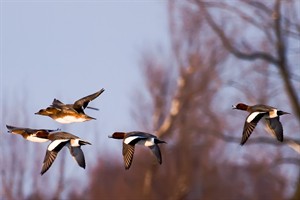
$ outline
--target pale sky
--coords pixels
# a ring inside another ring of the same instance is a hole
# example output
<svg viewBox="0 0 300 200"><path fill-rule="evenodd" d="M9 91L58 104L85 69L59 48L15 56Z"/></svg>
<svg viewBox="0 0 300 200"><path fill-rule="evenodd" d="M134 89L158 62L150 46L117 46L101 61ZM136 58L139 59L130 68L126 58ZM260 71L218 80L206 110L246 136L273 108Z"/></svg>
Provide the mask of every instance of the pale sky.
<svg viewBox="0 0 300 200"><path fill-rule="evenodd" d="M5 124L24 127L53 129L60 128L91 142L93 146L82 149L86 155L87 168L95 162L93 154L106 152L106 147L117 153L121 160L121 144L110 140L106 137L114 131L126 131L135 130L139 128L132 119L131 109L135 104L133 100L133 94L143 83L143 79L139 64L143 52L148 49L152 50L158 47L164 48L169 43L168 38L167 6L165 1L154 0L134 1L46 1L9 1L1 0L1 75L1 120L1 132L6 133ZM86 113L98 120L66 125L59 124L48 117L33 115L40 109L49 106L55 97L65 103L71 103L80 98L100 90L105 87L105 92L95 100L91 102L89 106L98 107L100 111L87 110ZM87 175L87 171L81 170L66 152L67 162L70 162L69 173L76 172ZM44 145L46 150L47 143L43 144L35 144L31 145ZM98 133L96 141L94 132ZM50 168L48 174L53 173ZM14 135L5 135L6 138ZM36 176L40 176L38 171ZM6 108L3 114L5 104Z"/></svg>
<svg viewBox="0 0 300 200"><path fill-rule="evenodd" d="M139 61L145 50L166 49L169 44L168 33L169 35L167 4L165 0L113 0L83 1L49 0L0 0L0 49L0 107L1 111L0 122L1 132L6 133L5 124L25 127L55 129L60 128L91 142L92 146L82 147L86 157L87 169L83 170L73 161L67 149L64 149L68 166L68 176L76 174L84 179L88 177L89 171L95 162L95 155L106 158L107 152L112 153L122 161L122 143L106 137L116 131L130 131L140 129L139 125L135 123L131 115L131 110L139 99L133 99L134 92L142 88L143 80ZM89 104L101 111L86 110L87 114L98 119L94 121L64 125L59 124L48 117L33 115L40 109L49 106L55 97L65 103L71 103L80 98L100 90L105 87L105 92ZM59 168L55 163L44 176L51 176ZM0 142L15 135L7 134L2 134ZM43 145L46 152L47 143L43 144L33 143L30 145ZM236 145L234 150L239 154L240 146ZM35 155L27 155L31 158L35 158ZM35 174L40 177L39 171ZM18 140L24 140L20 136ZM42 166L43 157L40 161Z"/></svg>
<svg viewBox="0 0 300 200"><path fill-rule="evenodd" d="M40 127L55 128L61 125L46 117L33 115L38 110L47 106L56 98L66 103L71 103L80 98L95 92L103 87L106 91L89 105L99 108L99 113L92 110L85 111L90 115L99 119L95 122L88 122L80 126L91 126L100 123L102 131L106 134L118 129L134 130L130 113L131 106L133 106L132 97L135 90L139 89L142 80L139 62L142 52L146 49L153 49L159 46L164 46L168 44L168 38L167 8L165 1L145 1L21 1L1 1L1 90L2 96L9 105L16 99L24 98L24 106L28 112L33 114L29 120L31 126ZM23 127L27 124L15 124ZM13 119L6 123L13 123ZM80 127L72 124L68 128L72 126Z"/></svg>

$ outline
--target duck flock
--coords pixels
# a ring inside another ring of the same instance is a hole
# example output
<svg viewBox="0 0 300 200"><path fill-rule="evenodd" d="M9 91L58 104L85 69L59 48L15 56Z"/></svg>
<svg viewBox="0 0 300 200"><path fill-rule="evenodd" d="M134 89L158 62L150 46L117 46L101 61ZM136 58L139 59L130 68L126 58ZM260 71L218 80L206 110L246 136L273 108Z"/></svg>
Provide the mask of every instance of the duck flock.
<svg viewBox="0 0 300 200"><path fill-rule="evenodd" d="M68 147L71 155L76 161L80 167L85 168L85 158L81 146L84 145L91 145L91 143L80 138L70 133L62 131L59 129L54 130L46 129L41 129L23 128L10 125L5 125L10 133L22 135L24 139L34 142L45 142L50 141L50 144L48 145L40 174L43 175L51 166L55 160L60 150L64 147ZM244 145L250 136L259 121L263 118L269 128L276 137L278 141L283 142L283 128L279 118L280 115L291 114L267 105L258 104L258 105L251 106L241 103L236 104L233 108L250 112L245 121L242 136L241 145ZM97 108L91 107L88 106L89 102L94 100L104 92L103 88L97 92L82 98L76 101L72 104L66 104L56 99L54 99L51 105L45 109L40 110L34 114L47 116L60 123L66 124L78 122L83 122L91 120L95 120L95 118L89 116L83 111L87 108L97 110ZM115 132L108 138L123 139L123 147L122 152L124 161L125 169L129 169L132 163L136 143L149 148L155 156L159 164L162 164L162 157L158 144L166 142L159 139L154 135L149 133L138 131L134 131L130 132Z"/></svg>

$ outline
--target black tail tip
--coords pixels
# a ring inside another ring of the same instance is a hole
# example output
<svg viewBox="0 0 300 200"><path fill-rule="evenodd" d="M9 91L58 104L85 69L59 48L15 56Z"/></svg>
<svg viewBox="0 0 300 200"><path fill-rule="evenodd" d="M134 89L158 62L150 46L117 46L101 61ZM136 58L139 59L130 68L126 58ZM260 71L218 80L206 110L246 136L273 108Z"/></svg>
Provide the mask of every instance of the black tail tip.
<svg viewBox="0 0 300 200"><path fill-rule="evenodd" d="M278 111L277 114L280 115L291 114L291 113L283 111Z"/></svg>
<svg viewBox="0 0 300 200"><path fill-rule="evenodd" d="M158 140L157 143L163 143L167 144L167 142L160 140Z"/></svg>

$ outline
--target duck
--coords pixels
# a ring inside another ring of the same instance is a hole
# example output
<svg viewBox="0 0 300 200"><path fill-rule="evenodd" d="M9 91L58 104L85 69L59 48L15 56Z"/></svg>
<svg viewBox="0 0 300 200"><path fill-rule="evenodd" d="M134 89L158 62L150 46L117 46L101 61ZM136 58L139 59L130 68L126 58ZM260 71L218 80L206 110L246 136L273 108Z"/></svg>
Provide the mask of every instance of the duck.
<svg viewBox="0 0 300 200"><path fill-rule="evenodd" d="M79 166L85 169L86 166L85 159L83 152L81 148L82 145L91 145L91 143L80 138L70 133L66 132L56 132L48 135L48 139L52 142L48 145L47 150L44 159L42 169L40 173L42 175L50 168L57 156L57 155L62 148L66 146L69 150L71 155L75 160Z"/></svg>
<svg viewBox="0 0 300 200"><path fill-rule="evenodd" d="M244 125L241 142L240 141L240 145L244 145L248 139L258 123L262 118L264 118L268 127L276 137L278 141L283 142L284 137L283 134L283 128L279 118L281 115L290 114L290 113L283 111L277 109L277 108L267 105L259 104L251 106L248 105L243 103L239 103L237 104L232 106L234 110L235 109L246 111L250 113L246 118Z"/></svg>
<svg viewBox="0 0 300 200"><path fill-rule="evenodd" d="M7 128L9 133L18 134L22 136L25 139L32 142L37 142L42 143L40 142L45 142L49 141L48 136L51 132L59 131L60 129L53 130L49 129L39 129L25 128L8 125L6 125Z"/></svg>
<svg viewBox="0 0 300 200"><path fill-rule="evenodd" d="M123 150L122 150L125 169L128 170L132 164L135 147L136 144L143 145L150 148L150 149L156 158L159 164L162 164L162 158L160 149L158 145L160 143L166 143L165 141L159 140L156 136L149 133L142 132L138 131L133 131L131 132L114 132L111 136L107 136L110 138L117 139L123 139Z"/></svg>
<svg viewBox="0 0 300 200"><path fill-rule="evenodd" d="M40 115L47 116L60 123L67 124L77 122L83 122L91 120L95 120L95 118L89 116L84 113L84 109L87 108L91 109L98 110L97 108L91 107L88 106L89 102L93 100L98 97L98 96L104 92L104 88L103 87L100 91L84 97L76 101L72 104L65 104L59 100L58 99L54 99L51 105L45 109L41 109L37 112L34 114Z"/></svg>

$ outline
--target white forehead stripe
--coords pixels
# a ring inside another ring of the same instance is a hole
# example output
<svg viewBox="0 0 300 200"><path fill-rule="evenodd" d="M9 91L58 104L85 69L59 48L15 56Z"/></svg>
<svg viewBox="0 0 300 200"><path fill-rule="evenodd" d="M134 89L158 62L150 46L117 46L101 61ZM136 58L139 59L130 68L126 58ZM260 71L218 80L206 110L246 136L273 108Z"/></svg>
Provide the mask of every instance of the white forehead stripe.
<svg viewBox="0 0 300 200"><path fill-rule="evenodd" d="M255 117L258 117L256 116L262 113L265 113L263 112L254 112L250 114L247 119L247 122L250 123L254 120Z"/></svg>
<svg viewBox="0 0 300 200"><path fill-rule="evenodd" d="M124 141L125 144L128 144L134 140L141 137L137 136L129 136L131 137L127 137Z"/></svg>
<svg viewBox="0 0 300 200"><path fill-rule="evenodd" d="M63 139L59 140L56 140L50 143L49 147L48 145L48 150L51 151L57 147L61 142L65 142L69 140L70 139Z"/></svg>

